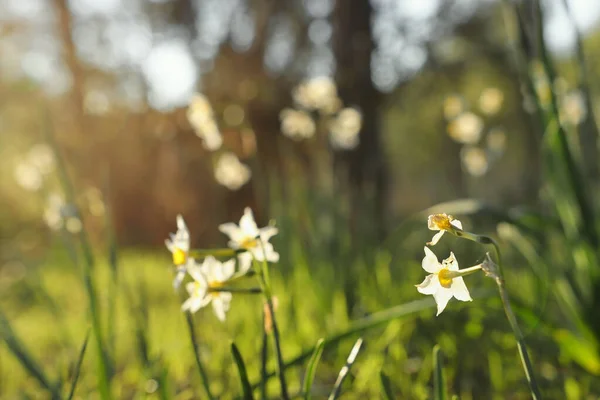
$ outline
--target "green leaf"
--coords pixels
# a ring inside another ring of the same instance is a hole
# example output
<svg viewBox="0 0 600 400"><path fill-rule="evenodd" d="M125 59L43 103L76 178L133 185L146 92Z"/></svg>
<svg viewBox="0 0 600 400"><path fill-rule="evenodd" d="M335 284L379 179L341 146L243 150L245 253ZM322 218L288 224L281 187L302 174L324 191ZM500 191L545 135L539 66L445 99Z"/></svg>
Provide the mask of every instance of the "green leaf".
<svg viewBox="0 0 600 400"><path fill-rule="evenodd" d="M57 387L58 385L52 384L43 370L16 335L15 335L9 322L0 310L0 338L2 338L6 344L9 350L19 361L24 368L49 392L52 399L60 399L61 397Z"/></svg>
<svg viewBox="0 0 600 400"><path fill-rule="evenodd" d="M446 398L445 382L442 361L441 359L442 355L439 345L435 345L433 349L434 378L434 400L445 400Z"/></svg>
<svg viewBox="0 0 600 400"><path fill-rule="evenodd" d="M306 373L304 379L303 389L304 397L307 400L311 399L311 390L316 372L317 366L320 360L325 344L325 339L322 338L318 340L313 353L307 367Z"/></svg>
<svg viewBox="0 0 600 400"><path fill-rule="evenodd" d="M89 329L85 337L83 344L81 348L75 369L70 391L69 390L68 400L71 400L73 397L75 392L79 377L80 377L81 368L86 351L89 338Z"/></svg>
<svg viewBox="0 0 600 400"><path fill-rule="evenodd" d="M193 322L192 314L188 312L185 313L192 347L196 363L207 398L210 400L215 399L210 390L210 386L207 375L201 360L199 353L199 344L196 335Z"/></svg>
<svg viewBox="0 0 600 400"><path fill-rule="evenodd" d="M231 352L237 367L243 392L243 396L244 400L253 400L252 389L248 379L246 367L240 352L233 341L231 344Z"/></svg>
<svg viewBox="0 0 600 400"><path fill-rule="evenodd" d="M364 339L359 338L355 343L347 359L345 366L341 369L332 391L328 399L329 400L334 400L338 398L341 392L341 387L351 367L355 361L362 345Z"/></svg>
<svg viewBox="0 0 600 400"><path fill-rule="evenodd" d="M383 371L380 371L380 380L383 391L384 397L387 400L393 400L394 398L392 386L390 379Z"/></svg>

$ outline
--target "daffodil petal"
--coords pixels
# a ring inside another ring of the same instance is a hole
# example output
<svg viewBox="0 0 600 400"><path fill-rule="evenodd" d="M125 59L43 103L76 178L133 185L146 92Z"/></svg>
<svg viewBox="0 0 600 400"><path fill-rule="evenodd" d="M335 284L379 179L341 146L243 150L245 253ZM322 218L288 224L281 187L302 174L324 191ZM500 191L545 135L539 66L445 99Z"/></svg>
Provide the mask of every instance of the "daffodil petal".
<svg viewBox="0 0 600 400"><path fill-rule="evenodd" d="M229 303L231 299L231 293L220 293L220 295L214 298L212 302L214 312L218 319L223 322L226 318L226 313L229 308Z"/></svg>
<svg viewBox="0 0 600 400"><path fill-rule="evenodd" d="M222 264L222 275L223 281L230 279L233 274L235 273L235 259L230 259Z"/></svg>
<svg viewBox="0 0 600 400"><path fill-rule="evenodd" d="M441 289L441 286L437 277L433 274L427 276L421 284L416 285L418 292L428 295L433 295L437 291Z"/></svg>
<svg viewBox="0 0 600 400"><path fill-rule="evenodd" d="M238 242L243 240L245 236L244 232L234 223L226 223L219 225L218 230L227 235L231 239L230 244L233 242L237 244Z"/></svg>
<svg viewBox="0 0 600 400"><path fill-rule="evenodd" d="M207 277L204 273L202 266L196 263L195 260L192 259L188 262L187 267L187 271L192 278L197 282L203 285L203 286L207 286Z"/></svg>
<svg viewBox="0 0 600 400"><path fill-rule="evenodd" d="M173 282L173 286L175 290L177 290L185 278L186 270L185 268L178 268L176 275Z"/></svg>
<svg viewBox="0 0 600 400"><path fill-rule="evenodd" d="M249 252L245 252L238 255L238 262L239 270L241 273L245 273L250 270L250 269L252 265L252 260L253 258L251 253Z"/></svg>
<svg viewBox="0 0 600 400"><path fill-rule="evenodd" d="M427 244L432 246L437 244L445 232L444 230L440 230L439 232L434 235L431 241L427 243Z"/></svg>
<svg viewBox="0 0 600 400"><path fill-rule="evenodd" d="M240 229L248 236L253 238L259 235L259 231L254 218L252 210L247 206L244 211L244 215L241 217L239 225Z"/></svg>
<svg viewBox="0 0 600 400"><path fill-rule="evenodd" d="M260 237L263 242L267 242L270 238L274 236L278 233L278 229L276 227L270 226L266 226L268 227L261 228L260 231Z"/></svg>
<svg viewBox="0 0 600 400"><path fill-rule="evenodd" d="M458 271L459 269L459 265L453 252L451 252L449 257L446 259L444 264L449 270L454 271Z"/></svg>
<svg viewBox="0 0 600 400"><path fill-rule="evenodd" d="M424 247L425 255L422 261L422 267L425 271L433 274L438 272L442 267L438 260L436 255L427 247Z"/></svg>
<svg viewBox="0 0 600 400"><path fill-rule="evenodd" d="M188 230L184 220L181 214L180 214L176 216L178 230L186 231Z"/></svg>
<svg viewBox="0 0 600 400"><path fill-rule="evenodd" d="M461 221L455 219L451 221L450 220L450 224L457 228L461 230L463 230L462 224Z"/></svg>
<svg viewBox="0 0 600 400"><path fill-rule="evenodd" d="M452 284L450 289L452 292L455 298L461 301L472 301L470 294L466 285L462 277L458 277L453 279Z"/></svg>
<svg viewBox="0 0 600 400"><path fill-rule="evenodd" d="M434 298L437 304L437 312L436 316L438 316L443 312L447 305L449 301L453 296L453 294L452 290L448 289L441 288L440 290L436 291L433 295Z"/></svg>

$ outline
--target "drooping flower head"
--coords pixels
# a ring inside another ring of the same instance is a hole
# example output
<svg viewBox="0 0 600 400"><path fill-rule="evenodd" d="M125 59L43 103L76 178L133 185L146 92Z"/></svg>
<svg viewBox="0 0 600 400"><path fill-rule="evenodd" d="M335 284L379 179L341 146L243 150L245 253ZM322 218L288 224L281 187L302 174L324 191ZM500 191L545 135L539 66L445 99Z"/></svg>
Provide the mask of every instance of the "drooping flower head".
<svg viewBox="0 0 600 400"><path fill-rule="evenodd" d="M431 241L426 244L434 246L441 238L446 231L452 232L457 229L462 230L462 223L450 215L444 214L435 214L428 217L428 227L430 230L439 231L438 233L434 235Z"/></svg>
<svg viewBox="0 0 600 400"><path fill-rule="evenodd" d="M480 267L460 271L458 263L453 253L440 264L437 257L428 247L424 247L425 252L425 256L422 262L422 266L425 271L430 273L421 284L416 285L418 291L423 294L429 295L433 295L437 305L437 316L443 311L451 298L453 297L461 301L472 301L471 297L462 277L462 276L473 272Z"/></svg>
<svg viewBox="0 0 600 400"><path fill-rule="evenodd" d="M258 261L279 262L279 255L274 249L273 245L269 242L270 238L278 233L277 228L272 226L258 228L253 216L252 210L247 207L244 212L244 215L240 218L239 226L234 223L226 223L219 226L219 230L230 237L228 245L233 249L238 250L245 250L247 251L239 255L240 266L240 270L244 272L250 268L253 258Z"/></svg>
<svg viewBox="0 0 600 400"><path fill-rule="evenodd" d="M177 226L178 230L175 234L171 233L170 238L165 240L166 247L172 254L173 263L177 269L177 273L173 285L177 289L185 276L186 266L192 260L189 256L190 244L190 238L189 231L182 216L178 214L177 219Z"/></svg>
<svg viewBox="0 0 600 400"><path fill-rule="evenodd" d="M226 313L229 309L232 296L231 292L225 292L214 290L221 288L233 276L235 268L235 260L232 259L222 263L211 256L207 256L201 265L194 261L189 263L187 269L194 281L187 284L186 288L190 296L182 305L182 311L189 311L193 313L206 306L212 302L213 309L218 319L224 321L226 317Z"/></svg>

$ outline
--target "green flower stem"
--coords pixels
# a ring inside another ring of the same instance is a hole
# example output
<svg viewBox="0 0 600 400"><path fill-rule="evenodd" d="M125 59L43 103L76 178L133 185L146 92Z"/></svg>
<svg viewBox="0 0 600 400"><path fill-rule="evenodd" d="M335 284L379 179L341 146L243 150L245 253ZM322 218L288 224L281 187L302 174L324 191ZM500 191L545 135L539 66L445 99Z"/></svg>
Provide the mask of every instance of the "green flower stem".
<svg viewBox="0 0 600 400"><path fill-rule="evenodd" d="M500 276L502 276L502 264L501 255L498 243L492 238L484 235L479 235L469 232L457 229L456 229L451 232L456 236L479 243L485 245L489 245L493 246L494 252L496 258L496 262L500 269Z"/></svg>
<svg viewBox="0 0 600 400"><path fill-rule="evenodd" d="M207 256L222 257L231 257L243 251L241 251L229 248L220 248L216 249L193 249L189 251L189 256L197 258L202 258Z"/></svg>
<svg viewBox="0 0 600 400"><path fill-rule="evenodd" d="M494 249L498 268L498 272L488 276L493 277L498 287L502 303L508 320L516 340L520 356L533 399L538 400L542 399L540 392L533 370L523 335L520 329L515 315L512 309L502 272L501 255L497 242L490 237L476 234L456 229L452 232L457 236L486 245L492 245Z"/></svg>
<svg viewBox="0 0 600 400"><path fill-rule="evenodd" d="M281 390L281 398L284 400L290 400L287 389L287 384L285 378L285 367L281 350L279 331L276 320L272 297L271 289L269 283L268 264L265 258L261 266L254 257L253 262L261 287L271 317L275 351L277 362L277 374L279 379Z"/></svg>
<svg viewBox="0 0 600 400"><path fill-rule="evenodd" d="M188 327L189 331L190 338L198 371L200 375L202 385L204 389L207 399L212 400L215 398L212 394L208 377L205 369L200 357L199 350L199 343L197 339L194 327L193 318L191 312L186 312L185 314Z"/></svg>
<svg viewBox="0 0 600 400"><path fill-rule="evenodd" d="M516 317L512 309L507 290L506 291L505 282L503 278L498 275L495 279L497 285L507 318L516 338L519 352L523 366L530 388L532 396L534 400L541 400L542 398L533 370L533 369L523 335L518 325Z"/></svg>
<svg viewBox="0 0 600 400"><path fill-rule="evenodd" d="M467 276L476 272L482 269L482 265L480 264L475 266L458 270L456 271L449 271L449 275L453 278L458 277L462 277Z"/></svg>
<svg viewBox="0 0 600 400"><path fill-rule="evenodd" d="M262 293L262 289L260 288L252 287L254 288L247 288L225 287L213 287L208 289L208 292L228 292L232 293L251 294L258 294Z"/></svg>

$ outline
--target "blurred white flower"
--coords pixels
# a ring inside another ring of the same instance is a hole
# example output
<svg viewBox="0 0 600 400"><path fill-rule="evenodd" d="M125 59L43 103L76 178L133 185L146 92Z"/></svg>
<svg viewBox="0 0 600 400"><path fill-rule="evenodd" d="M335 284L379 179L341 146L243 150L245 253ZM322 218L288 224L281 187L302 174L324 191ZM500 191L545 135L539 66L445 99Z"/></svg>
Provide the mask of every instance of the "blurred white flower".
<svg viewBox="0 0 600 400"><path fill-rule="evenodd" d="M353 108L345 108L340 111L336 118L331 121L330 126L330 140L334 148L347 150L355 148L359 143L359 135L362 125L362 114L357 110Z"/></svg>
<svg viewBox="0 0 600 400"><path fill-rule="evenodd" d="M486 152L482 149L478 147L472 146L466 146L462 148L460 153L461 157L462 163L466 171L471 175L477 177L483 176L488 170L489 164Z"/></svg>
<svg viewBox="0 0 600 400"><path fill-rule="evenodd" d="M231 190L237 190L249 181L251 175L251 171L249 167L239 161L236 155L230 152L222 154L218 159L214 171L215 178L217 182Z"/></svg>
<svg viewBox="0 0 600 400"><path fill-rule="evenodd" d="M45 175L51 173L54 169L55 163L54 154L51 147L48 144L40 143L35 145L29 150L27 158L28 158L29 162L39 170L39 172Z"/></svg>
<svg viewBox="0 0 600 400"><path fill-rule="evenodd" d="M497 88L490 87L483 90L479 98L479 107L482 112L487 115L490 116L497 114L501 109L503 104L504 96L503 92Z"/></svg>
<svg viewBox="0 0 600 400"><path fill-rule="evenodd" d="M294 89L292 94L295 101L303 107L312 110L318 110L327 114L335 113L341 107L341 102L338 97L336 85L332 78L323 76L324 77L317 77L305 80Z"/></svg>
<svg viewBox="0 0 600 400"><path fill-rule="evenodd" d="M53 230L58 230L62 228L64 224L64 220L62 215L61 210L66 204L64 200L61 195L55 194L51 194L48 198L47 205L44 211L44 220L48 227Z"/></svg>
<svg viewBox="0 0 600 400"><path fill-rule="evenodd" d="M450 95L445 98L443 104L443 111L444 115L447 120L451 120L455 118L461 114L464 110L464 101L460 96L456 95Z"/></svg>
<svg viewBox="0 0 600 400"><path fill-rule="evenodd" d="M430 273L421 284L415 286L420 293L433 296L437 305L437 316L443 311L451 298L453 297L461 301L473 301L462 277L463 276L472 273L481 268L480 266L467 269L461 271L453 253L450 253L450 257L439 263L437 256L427 247L424 246L425 256L422 262L422 267L426 272Z"/></svg>
<svg viewBox="0 0 600 400"><path fill-rule="evenodd" d="M231 292L226 292L215 290L221 288L233 276L235 268L235 260L232 259L222 263L211 256L207 256L201 264L193 262L188 265L187 271L194 281L187 284L186 288L190 296L182 305L182 311L187 311L194 313L212 302L214 312L218 319L222 321L226 320L226 313L229 309L232 296Z"/></svg>
<svg viewBox="0 0 600 400"><path fill-rule="evenodd" d="M463 230L461 221L457 220L453 216L444 213L440 214L436 214L428 216L428 229L435 231L440 231L434 235L431 241L426 244L432 246L438 243L438 242L446 231L451 232L456 229Z"/></svg>
<svg viewBox="0 0 600 400"><path fill-rule="evenodd" d="M310 138L314 136L316 129L316 125L312 118L307 112L303 111L286 108L280 112L281 128L283 134L292 139L297 141Z"/></svg>
<svg viewBox="0 0 600 400"><path fill-rule="evenodd" d="M242 249L247 251L238 255L241 270L243 274L250 269L253 257L258 261L279 262L279 255L274 249L273 245L269 242L270 238L278 233L278 228L271 226L264 227L259 229L254 219L252 211L248 206L244 211L244 215L240 219L239 226L234 223L227 223L219 225L219 230L223 233L229 236L230 240L228 246L234 249Z"/></svg>
<svg viewBox="0 0 600 400"><path fill-rule="evenodd" d="M175 290L179 287L185 276L186 269L187 265L195 261L189 257L190 243L190 238L189 231L182 216L177 214L177 230L176 234L170 233L170 238L165 240L165 245L172 254L173 263L176 268L176 276L173 283Z"/></svg>
<svg viewBox="0 0 600 400"><path fill-rule="evenodd" d="M480 140L483 127L483 123L480 117L470 112L464 112L448 123L447 129L449 136L458 143L469 144L475 144Z"/></svg>
<svg viewBox="0 0 600 400"><path fill-rule="evenodd" d="M77 209L72 205L68 204L60 194L56 193L52 193L48 197L45 209L44 210L43 219L48 227L53 230L59 230L64 227L69 228L68 231L72 233L76 233L82 229L81 221L77 216ZM69 226L65 226L66 222L70 221ZM79 230L77 226L77 225L79 225Z"/></svg>
<svg viewBox="0 0 600 400"><path fill-rule="evenodd" d="M79 218L75 216L71 216L71 217L66 218L65 224L65 228L69 233L76 234L80 232L83 228L83 224L80 218Z"/></svg>
<svg viewBox="0 0 600 400"><path fill-rule="evenodd" d="M573 125L578 125L583 121L587 114L587 110L583 95L580 91L576 90L577 91L572 91L564 95L561 100L561 105L559 115L560 120L562 124Z"/></svg>
<svg viewBox="0 0 600 400"><path fill-rule="evenodd" d="M197 136L203 139L205 148L211 151L217 150L221 147L223 140L222 136L218 128L214 118L214 112L206 96L197 93L192 97L187 112L187 117L190 124L193 128Z"/></svg>
<svg viewBox="0 0 600 400"><path fill-rule="evenodd" d="M505 151L507 138L504 130L500 128L492 128L488 133L486 137L486 148L491 155L498 157Z"/></svg>
<svg viewBox="0 0 600 400"><path fill-rule="evenodd" d="M42 176L38 168L34 165L29 162L23 161L16 166L14 173L14 177L18 185L24 189L28 191L38 191L42 187L43 181Z"/></svg>

